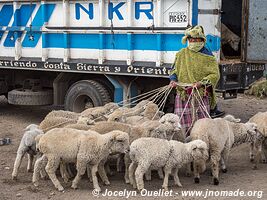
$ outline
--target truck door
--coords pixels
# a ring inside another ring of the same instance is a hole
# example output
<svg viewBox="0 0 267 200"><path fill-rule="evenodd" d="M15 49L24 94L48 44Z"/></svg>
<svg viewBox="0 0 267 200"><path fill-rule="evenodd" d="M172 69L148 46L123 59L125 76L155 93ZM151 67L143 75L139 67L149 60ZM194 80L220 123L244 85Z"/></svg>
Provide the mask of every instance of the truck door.
<svg viewBox="0 0 267 200"><path fill-rule="evenodd" d="M244 0L243 9L243 29L242 34L243 32L242 45L242 60L247 62L260 63L267 63L267 41L266 43L267 37L267 5L266 0Z"/></svg>

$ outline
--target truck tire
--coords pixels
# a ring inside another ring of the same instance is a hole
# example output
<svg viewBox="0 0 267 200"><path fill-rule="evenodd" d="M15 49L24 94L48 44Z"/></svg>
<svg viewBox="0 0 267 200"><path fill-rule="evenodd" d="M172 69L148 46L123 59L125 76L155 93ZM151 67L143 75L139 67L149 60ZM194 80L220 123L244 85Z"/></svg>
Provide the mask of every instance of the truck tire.
<svg viewBox="0 0 267 200"><path fill-rule="evenodd" d="M44 90L36 91L21 89L15 89L9 92L8 93L8 102L9 104L18 105L48 105L53 104L53 91L51 90Z"/></svg>
<svg viewBox="0 0 267 200"><path fill-rule="evenodd" d="M105 87L108 92L112 102L113 100L114 102L114 87L109 81L105 79L95 78L96 79L91 79L99 83Z"/></svg>
<svg viewBox="0 0 267 200"><path fill-rule="evenodd" d="M75 112L81 112L87 108L99 106L101 106L109 102L111 102L111 98L109 93L108 91L103 85L96 81L92 80L82 80L73 84L69 89L66 95L65 100L65 110L67 110Z"/></svg>

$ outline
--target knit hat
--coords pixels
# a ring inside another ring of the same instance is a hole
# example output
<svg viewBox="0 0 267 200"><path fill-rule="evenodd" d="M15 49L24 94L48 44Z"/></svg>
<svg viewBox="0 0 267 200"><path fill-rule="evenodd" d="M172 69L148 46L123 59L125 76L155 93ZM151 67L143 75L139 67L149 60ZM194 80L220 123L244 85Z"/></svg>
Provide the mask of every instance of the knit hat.
<svg viewBox="0 0 267 200"><path fill-rule="evenodd" d="M203 42L206 42L206 36L205 36L203 27L198 25L199 26L194 26L187 29L186 28L185 35L182 39L182 43L185 44L186 44L186 41L189 37L194 38L201 38L205 41Z"/></svg>

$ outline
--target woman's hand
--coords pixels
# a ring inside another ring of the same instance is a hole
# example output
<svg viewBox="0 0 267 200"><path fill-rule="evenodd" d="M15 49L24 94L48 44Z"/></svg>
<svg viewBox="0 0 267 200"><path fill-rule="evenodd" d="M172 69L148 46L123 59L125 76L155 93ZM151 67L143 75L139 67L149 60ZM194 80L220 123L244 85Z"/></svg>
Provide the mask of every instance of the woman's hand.
<svg viewBox="0 0 267 200"><path fill-rule="evenodd" d="M198 88L202 87L202 83L200 82L195 82L193 85L193 87Z"/></svg>
<svg viewBox="0 0 267 200"><path fill-rule="evenodd" d="M176 88L177 86L177 82L175 81L170 81L170 84L169 84L172 88Z"/></svg>

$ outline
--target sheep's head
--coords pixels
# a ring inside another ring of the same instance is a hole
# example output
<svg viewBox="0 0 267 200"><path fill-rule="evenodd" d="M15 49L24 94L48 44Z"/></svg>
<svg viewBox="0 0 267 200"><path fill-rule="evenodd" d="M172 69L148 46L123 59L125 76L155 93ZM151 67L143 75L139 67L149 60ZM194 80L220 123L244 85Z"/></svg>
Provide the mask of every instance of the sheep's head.
<svg viewBox="0 0 267 200"><path fill-rule="evenodd" d="M92 125L96 122L91 118L93 117L85 116L79 116L77 123L78 124Z"/></svg>
<svg viewBox="0 0 267 200"><path fill-rule="evenodd" d="M165 139L167 139L167 128L166 126L162 124L155 128L151 128L151 129L147 131L149 131L149 135L147 136L151 137Z"/></svg>
<svg viewBox="0 0 267 200"><path fill-rule="evenodd" d="M171 113L167 113L169 114L165 114L164 117L163 115L159 121L160 123L165 124L169 124L173 127L173 131L177 133L178 132L181 130L180 118L176 115Z"/></svg>
<svg viewBox="0 0 267 200"><path fill-rule="evenodd" d="M222 119L228 120L226 121L238 123L242 120L241 119L237 118L236 118L232 115L227 115Z"/></svg>
<svg viewBox="0 0 267 200"><path fill-rule="evenodd" d="M200 140L194 140L186 144L188 145L190 149L188 150L191 152L191 156L192 156L194 161L202 160L206 161L209 157L208 149L207 145L204 141Z"/></svg>
<svg viewBox="0 0 267 200"><path fill-rule="evenodd" d="M37 129L39 128L39 126L35 124L31 124L27 126L24 130L25 131L27 131Z"/></svg>
<svg viewBox="0 0 267 200"><path fill-rule="evenodd" d="M230 40L228 41L231 47L236 51L238 51L239 47L240 39L240 37L236 35L232 35Z"/></svg>
<svg viewBox="0 0 267 200"><path fill-rule="evenodd" d="M117 103L112 102L105 104L104 107L107 111L106 115L107 113L111 113L114 112L118 107L119 109L119 105Z"/></svg>
<svg viewBox="0 0 267 200"><path fill-rule="evenodd" d="M117 130L110 132L111 136L111 141L110 139L111 145L109 151L110 154L123 153L127 153L129 150L129 137L128 133Z"/></svg>
<svg viewBox="0 0 267 200"><path fill-rule="evenodd" d="M147 104L151 101L148 100L144 100L140 101L137 105L136 103L135 109L136 107L138 109L143 107L145 109Z"/></svg>
<svg viewBox="0 0 267 200"><path fill-rule="evenodd" d="M174 130L173 126L171 124L167 123L166 124L162 124L158 127L163 130L165 129L166 133L166 139L168 140L172 140L174 135L178 133L175 131Z"/></svg>
<svg viewBox="0 0 267 200"><path fill-rule="evenodd" d="M41 129L37 128L33 129L33 128L25 132L23 138L24 136L24 142L27 147L29 147L28 152L29 153L35 155L36 153L36 143L37 139L38 139L38 142L39 141L38 137L39 139L44 133Z"/></svg>
<svg viewBox="0 0 267 200"><path fill-rule="evenodd" d="M148 118L148 119L152 120L153 116L154 117L158 110L158 108L157 104L153 103L148 103L144 111L143 116ZM156 120L160 117L158 116L156 116L155 119Z"/></svg>
<svg viewBox="0 0 267 200"><path fill-rule="evenodd" d="M244 124L246 128L248 134L250 134L252 136L256 136L257 134L257 124L255 123L248 122Z"/></svg>
<svg viewBox="0 0 267 200"><path fill-rule="evenodd" d="M126 118L124 114L126 114L121 110L115 110L114 112L107 117L108 118L107 121L111 122L111 121L124 123L126 122Z"/></svg>

